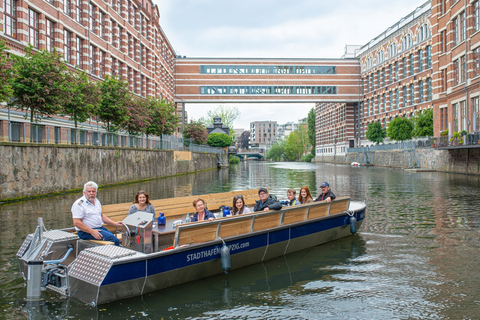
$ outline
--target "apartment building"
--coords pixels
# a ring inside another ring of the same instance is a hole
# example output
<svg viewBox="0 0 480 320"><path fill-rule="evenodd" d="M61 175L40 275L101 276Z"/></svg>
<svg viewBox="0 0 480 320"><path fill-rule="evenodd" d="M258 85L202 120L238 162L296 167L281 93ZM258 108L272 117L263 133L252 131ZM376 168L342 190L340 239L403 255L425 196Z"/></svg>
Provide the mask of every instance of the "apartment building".
<svg viewBox="0 0 480 320"><path fill-rule="evenodd" d="M268 120L269 121L256 121L250 123L250 148L257 148L265 150L271 145L272 145L275 140L277 133L277 122Z"/></svg>

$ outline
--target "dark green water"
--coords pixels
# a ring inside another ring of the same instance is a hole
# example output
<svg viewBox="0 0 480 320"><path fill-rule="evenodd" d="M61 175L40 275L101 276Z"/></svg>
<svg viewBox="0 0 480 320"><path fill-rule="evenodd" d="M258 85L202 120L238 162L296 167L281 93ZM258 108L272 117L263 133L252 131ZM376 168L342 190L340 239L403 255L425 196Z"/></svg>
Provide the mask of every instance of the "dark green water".
<svg viewBox="0 0 480 320"><path fill-rule="evenodd" d="M265 186L281 199L288 188L306 185L314 192L323 181L328 181L337 195L350 195L353 200L367 201L367 218L356 236L323 245L222 275L201 280L143 296L96 307L86 306L74 300L62 299L54 294L45 293L43 301L34 304L25 302L24 282L19 273L15 255L26 234L33 232L38 217L43 216L48 229L71 226L70 205L80 194L60 196L0 206L0 219L3 231L0 235L0 317L5 319L20 318L43 319L396 319L479 319L480 308L480 177L439 173L412 173L399 170L372 167L354 168L346 166L324 164L248 162L234 166L229 170L216 171L100 190L98 197L104 204L132 201L138 189L146 189L153 198L161 198L253 188Z"/></svg>

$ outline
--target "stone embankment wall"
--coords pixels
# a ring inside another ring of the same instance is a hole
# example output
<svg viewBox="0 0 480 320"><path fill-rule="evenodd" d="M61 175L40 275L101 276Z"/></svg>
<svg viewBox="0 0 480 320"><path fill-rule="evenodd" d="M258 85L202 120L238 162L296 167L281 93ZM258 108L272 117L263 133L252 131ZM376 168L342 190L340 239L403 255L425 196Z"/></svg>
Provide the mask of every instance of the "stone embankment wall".
<svg viewBox="0 0 480 320"><path fill-rule="evenodd" d="M419 163L419 168L432 169L437 171L470 174L480 175L480 148L460 149L441 150L429 148L420 148L415 150L416 155ZM403 150L390 150L388 151L370 151L369 154L371 164L375 166L379 166L399 168L409 168L409 162L407 156ZM329 162L334 163L349 164L353 162L359 162L364 165L364 155L361 153L348 153L344 156L317 157L315 160L318 162ZM410 161L413 161L413 157L410 157Z"/></svg>
<svg viewBox="0 0 480 320"><path fill-rule="evenodd" d="M165 177L216 168L219 159L219 155L213 154L167 150L152 150L125 148L80 146L71 146L35 144L23 144L1 143L0 148L0 201L36 196L68 191L83 188L83 184L90 180L97 182L100 186Z"/></svg>

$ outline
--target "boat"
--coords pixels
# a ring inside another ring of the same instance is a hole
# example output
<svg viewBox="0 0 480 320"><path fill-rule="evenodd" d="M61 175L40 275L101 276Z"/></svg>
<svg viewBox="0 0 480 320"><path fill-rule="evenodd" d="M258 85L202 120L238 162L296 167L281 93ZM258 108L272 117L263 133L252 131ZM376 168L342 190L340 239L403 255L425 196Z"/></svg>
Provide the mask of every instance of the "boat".
<svg viewBox="0 0 480 320"><path fill-rule="evenodd" d="M352 162L351 165L353 167L359 167L362 165L358 162Z"/></svg>
<svg viewBox="0 0 480 320"><path fill-rule="evenodd" d="M20 270L27 284L27 298L40 298L43 290L50 289L62 295L75 298L93 306L141 295L173 286L237 269L355 234L365 218L366 206L365 202L351 201L349 197L340 197L329 203L325 201L290 207L285 207L277 211L256 212L242 215L221 217L212 221L185 223L180 219L168 219L166 225L153 225L151 213L139 212L124 218L124 229L120 231L122 246L109 245L96 241L79 239L73 228L46 231L41 217L34 233L27 236L17 253Z"/></svg>

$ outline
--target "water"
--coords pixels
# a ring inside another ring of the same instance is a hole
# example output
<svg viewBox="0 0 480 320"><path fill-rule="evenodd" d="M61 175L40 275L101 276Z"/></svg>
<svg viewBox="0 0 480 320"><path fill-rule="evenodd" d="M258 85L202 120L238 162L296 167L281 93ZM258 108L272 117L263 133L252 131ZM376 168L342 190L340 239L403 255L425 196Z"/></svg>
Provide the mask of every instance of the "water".
<svg viewBox="0 0 480 320"><path fill-rule="evenodd" d="M61 299L54 293L45 293L43 301L34 303L24 302L25 292L24 283L19 273L15 255L26 234L34 230L37 217L42 216L48 228L66 227L71 225L70 206L81 194L71 194L0 206L0 222L3 227L0 236L0 318L63 319L315 319L477 319L480 312L480 201L480 177L433 172L413 173L401 170L373 167L352 168L348 166L324 164L247 162L228 169L104 189L97 194L103 204L132 201L138 189L146 189L153 199L260 187L265 186L281 199L291 187L298 189L306 184L314 193L323 181L328 181L337 196L350 195L354 200L367 201L367 216L357 235L235 271L138 297L95 307L86 306L74 300Z"/></svg>

